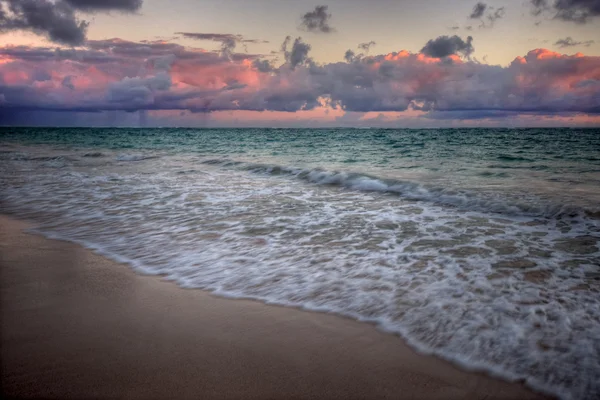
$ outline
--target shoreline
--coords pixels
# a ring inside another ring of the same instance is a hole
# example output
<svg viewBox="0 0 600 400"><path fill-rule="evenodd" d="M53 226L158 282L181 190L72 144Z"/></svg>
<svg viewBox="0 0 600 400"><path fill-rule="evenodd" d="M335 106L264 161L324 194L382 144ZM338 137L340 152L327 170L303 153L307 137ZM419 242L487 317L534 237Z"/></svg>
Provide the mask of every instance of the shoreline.
<svg viewBox="0 0 600 400"><path fill-rule="evenodd" d="M44 398L287 398L341 398L496 399L545 399L544 395L532 392L522 384L506 382L478 372L466 372L439 358L417 353L398 336L380 331L375 325L332 314L266 304L253 300L229 299L196 289L185 289L155 276L138 275L128 266L114 262L76 244L23 232L29 224L12 216L0 215L0 267L2 294L2 388L5 396Z"/></svg>

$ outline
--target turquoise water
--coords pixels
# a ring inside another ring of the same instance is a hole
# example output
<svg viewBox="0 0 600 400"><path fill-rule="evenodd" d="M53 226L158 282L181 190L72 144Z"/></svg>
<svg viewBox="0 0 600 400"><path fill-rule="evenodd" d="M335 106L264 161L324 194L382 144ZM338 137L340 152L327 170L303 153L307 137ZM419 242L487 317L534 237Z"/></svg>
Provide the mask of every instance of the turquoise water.
<svg viewBox="0 0 600 400"><path fill-rule="evenodd" d="M270 166L316 168L374 175L380 178L395 179L434 186L438 189L475 190L484 196L498 193L512 199L524 198L525 206L536 206L544 202L569 205L580 205L594 211L600 202L600 133L598 129L451 129L429 130L329 129L125 129L3 128L0 132L4 141L28 144L135 151L142 150L174 154L187 153L203 156L266 164Z"/></svg>
<svg viewBox="0 0 600 400"><path fill-rule="evenodd" d="M160 274L184 287L203 288L224 296L260 299L267 302L333 312L376 323L383 329L400 334L419 350L436 354L466 367L491 372L509 379L525 379L530 386L566 398L598 398L600 389L600 129L453 129L431 130L328 129L88 129L0 128L0 210L36 221L39 233L81 243L142 273Z"/></svg>

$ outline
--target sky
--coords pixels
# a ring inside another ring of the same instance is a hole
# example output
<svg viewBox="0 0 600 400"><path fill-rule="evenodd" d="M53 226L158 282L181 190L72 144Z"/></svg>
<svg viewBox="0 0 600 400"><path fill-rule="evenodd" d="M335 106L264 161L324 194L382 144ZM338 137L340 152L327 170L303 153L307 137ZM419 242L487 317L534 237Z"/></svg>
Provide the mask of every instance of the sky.
<svg viewBox="0 0 600 400"><path fill-rule="evenodd" d="M324 2L283 0L0 0L0 125L61 126L309 127L364 126L378 127L577 126L600 126L600 0L456 0L331 0Z"/></svg>

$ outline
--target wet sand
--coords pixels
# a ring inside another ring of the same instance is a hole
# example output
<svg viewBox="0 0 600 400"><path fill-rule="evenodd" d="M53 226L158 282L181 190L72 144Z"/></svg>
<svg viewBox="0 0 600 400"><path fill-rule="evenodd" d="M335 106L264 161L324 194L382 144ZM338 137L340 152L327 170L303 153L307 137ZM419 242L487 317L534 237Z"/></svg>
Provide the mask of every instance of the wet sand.
<svg viewBox="0 0 600 400"><path fill-rule="evenodd" d="M1 349L1 374L3 395L15 398L92 399L124 398L139 399L525 399L546 398L527 390L522 384L504 382L479 373L465 372L438 358L417 354L398 337L381 332L371 325L336 316L267 305L253 301L222 299L200 290L187 290L155 277L136 275L129 267L115 263L74 244L24 233L27 223L0 215Z"/></svg>

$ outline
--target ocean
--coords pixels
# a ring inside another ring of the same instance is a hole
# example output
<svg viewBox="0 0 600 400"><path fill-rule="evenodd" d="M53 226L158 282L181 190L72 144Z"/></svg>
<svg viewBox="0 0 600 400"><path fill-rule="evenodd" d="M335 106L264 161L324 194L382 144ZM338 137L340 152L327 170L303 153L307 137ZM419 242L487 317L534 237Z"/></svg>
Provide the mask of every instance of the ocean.
<svg viewBox="0 0 600 400"><path fill-rule="evenodd" d="M344 315L377 324L379 328L400 335L417 350L439 356L468 369L482 371L508 379L522 379L533 388L567 399L600 399L600 129L226 129L0 128L0 212L33 221L39 234L80 243L143 274L161 275L183 287L204 289L221 296L255 299L270 303Z"/></svg>

